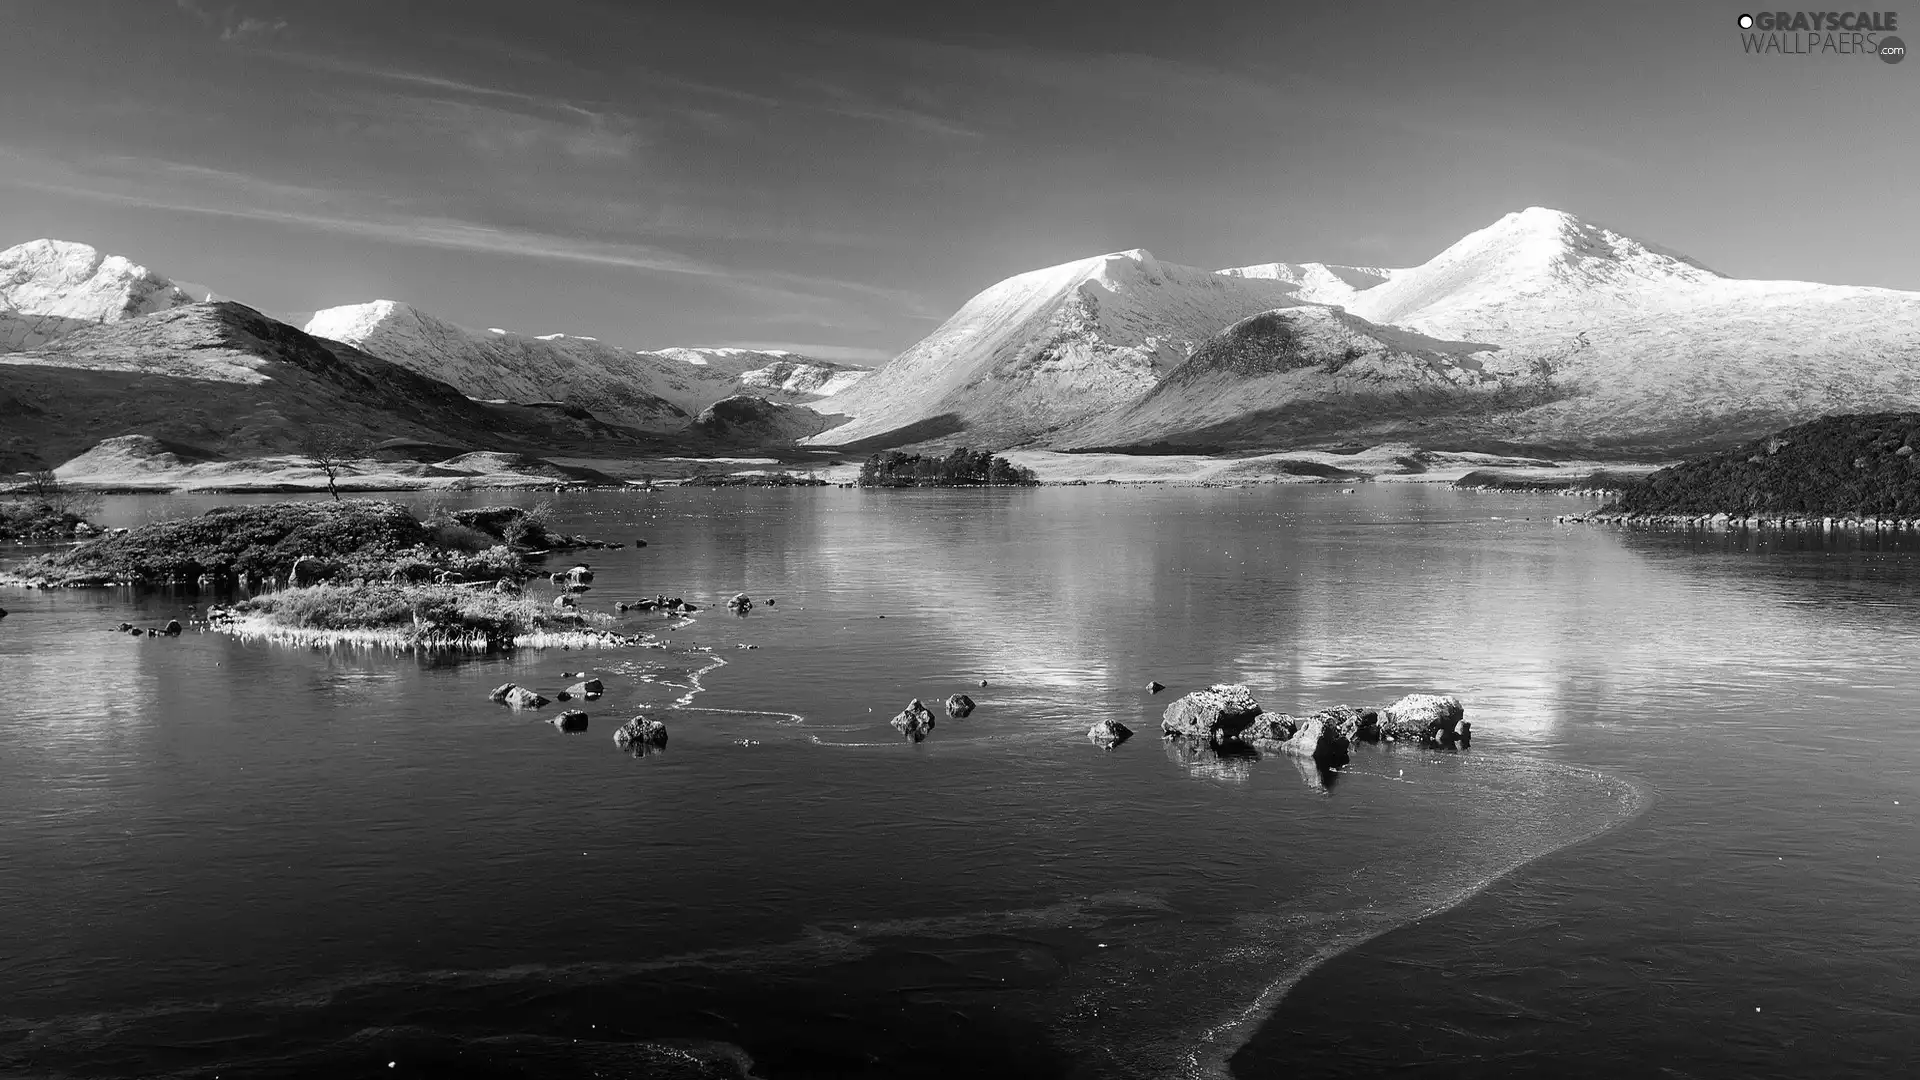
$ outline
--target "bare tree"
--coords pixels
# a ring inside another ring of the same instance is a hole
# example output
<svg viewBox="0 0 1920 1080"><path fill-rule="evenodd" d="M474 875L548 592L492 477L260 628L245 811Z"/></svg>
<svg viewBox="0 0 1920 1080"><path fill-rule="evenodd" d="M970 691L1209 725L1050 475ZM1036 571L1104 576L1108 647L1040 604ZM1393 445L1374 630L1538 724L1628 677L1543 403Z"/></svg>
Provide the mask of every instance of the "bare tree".
<svg viewBox="0 0 1920 1080"><path fill-rule="evenodd" d="M353 461L363 458L368 451L367 445L347 432L336 428L318 427L309 430L301 444L301 454L309 464L322 471L326 477L328 491L338 502L341 498L336 483L338 476L347 470Z"/></svg>
<svg viewBox="0 0 1920 1080"><path fill-rule="evenodd" d="M99 508L100 497L97 493L78 489L62 481L53 470L35 470L27 474L26 494L59 514L86 519Z"/></svg>

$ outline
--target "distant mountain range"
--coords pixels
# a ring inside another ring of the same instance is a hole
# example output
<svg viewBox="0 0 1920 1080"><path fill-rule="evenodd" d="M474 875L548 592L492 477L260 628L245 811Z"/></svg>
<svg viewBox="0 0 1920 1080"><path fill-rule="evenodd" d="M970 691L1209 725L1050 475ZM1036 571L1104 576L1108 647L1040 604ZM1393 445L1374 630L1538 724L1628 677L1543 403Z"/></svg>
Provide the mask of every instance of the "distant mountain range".
<svg viewBox="0 0 1920 1080"><path fill-rule="evenodd" d="M1735 443L1827 413L1911 408L1920 403L1920 292L1728 278L1682 255L1552 210L1530 207L1469 235L1420 266L1398 268L1284 261L1215 271L1163 262L1139 248L1023 273L985 289L924 339L874 372L783 352L719 349L633 350L582 337L468 329L386 299L316 312L301 331L86 245L42 239L0 252L0 462L45 462L110 435L145 434L237 452L286 446L309 411L274 391L217 420L189 389L283 382L290 393L311 376L347 388L342 413L361 428L477 446L537 447L543 437L596 447L810 445L859 451L896 446L1129 450L1282 449L1406 442L1434 448L1655 458ZM133 407L114 409L101 394L102 379L150 394ZM505 410L517 419L491 428L469 409Z"/></svg>
<svg viewBox="0 0 1920 1080"><path fill-rule="evenodd" d="M1920 398L1920 292L1727 278L1684 256L1552 210L1531 207L1475 232L1420 266L1401 269L1282 263L1209 272L1166 264L1138 249L1024 274L987 289L923 341L855 388L818 405L852 420L809 441L879 446L930 441L1070 449L1155 445L1282 448L1407 440L1439 448L1488 448L1626 456L1662 456L1739 441L1826 413L1912 407ZM1269 291L1223 291L1222 279Z"/></svg>

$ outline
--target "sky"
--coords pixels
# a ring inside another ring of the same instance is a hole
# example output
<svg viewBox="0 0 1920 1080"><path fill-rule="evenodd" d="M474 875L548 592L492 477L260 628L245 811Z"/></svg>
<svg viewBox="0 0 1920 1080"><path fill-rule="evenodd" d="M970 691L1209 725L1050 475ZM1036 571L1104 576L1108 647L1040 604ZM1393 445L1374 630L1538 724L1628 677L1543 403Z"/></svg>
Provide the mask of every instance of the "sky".
<svg viewBox="0 0 1920 1080"><path fill-rule="evenodd" d="M789 349L873 364L904 350L981 289L1016 272L1142 246L1164 260L1213 268L1283 260L1413 266L1511 210L1548 205L1687 254L1725 274L1920 289L1920 60L1889 66L1872 57L1744 55L1733 3L1008 3L652 4L590 0L0 0L0 247L43 236L82 241L283 316L378 298L404 301L466 326L589 335L636 348L707 344ZM1899 31L1920 42L1920 8Z"/></svg>

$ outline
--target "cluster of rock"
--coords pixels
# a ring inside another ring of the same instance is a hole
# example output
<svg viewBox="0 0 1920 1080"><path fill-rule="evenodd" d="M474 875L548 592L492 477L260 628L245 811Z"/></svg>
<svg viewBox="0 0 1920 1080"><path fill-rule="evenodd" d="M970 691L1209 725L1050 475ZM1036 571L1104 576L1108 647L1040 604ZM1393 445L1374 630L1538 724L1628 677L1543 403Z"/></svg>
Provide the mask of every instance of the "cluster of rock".
<svg viewBox="0 0 1920 1080"><path fill-rule="evenodd" d="M667 728L663 722L639 714L624 723L613 733L616 744L637 754L649 753L665 747L667 740ZM489 696L493 702L505 704L515 709L539 709L550 703L547 697L510 681L493 690ZM603 681L584 672L569 672L568 676L582 679L567 688L556 692L555 698L562 702L576 699L597 700L606 692ZM568 708L550 720L555 728L569 734L584 732L589 728L589 714L583 710Z"/></svg>
<svg viewBox="0 0 1920 1080"><path fill-rule="evenodd" d="M624 613L631 610L646 611L659 610L669 615L684 614L699 611L698 606L684 601L679 597L668 598L663 593L650 600L644 599L633 602L616 602L615 607L617 612Z"/></svg>
<svg viewBox="0 0 1920 1080"><path fill-rule="evenodd" d="M1797 515L1791 514L1685 514L1597 511L1592 513L1560 515L1555 518L1556 523L1574 524L1587 523L1617 525L1630 528L1680 529L1722 531L1755 531L1770 529L1830 532L1834 531L1907 533L1920 532L1920 518Z"/></svg>
<svg viewBox="0 0 1920 1080"><path fill-rule="evenodd" d="M1167 706L1161 724L1163 736L1217 746L1235 746L1278 751L1310 759L1320 768L1335 769L1348 763L1353 743L1404 742L1451 745L1468 745L1472 726L1463 720L1464 710L1457 696L1413 693L1382 709L1337 706L1304 716L1265 712L1245 685L1220 684L1185 695ZM1126 737L1114 738L1114 729L1126 730L1115 721L1103 721L1088 732L1091 741L1111 746Z"/></svg>
<svg viewBox="0 0 1920 1080"><path fill-rule="evenodd" d="M178 619L170 620L163 628L139 627L127 622L121 622L114 632L126 634L135 637L153 637L160 636L177 637L183 633L183 628ZM6 612L0 609L0 618L5 617Z"/></svg>
<svg viewBox="0 0 1920 1080"><path fill-rule="evenodd" d="M906 738L915 742L921 741L933 730L936 720L934 713L922 703L920 699L916 698L909 701L904 709L891 720L890 724ZM966 718L977 706L973 699L966 694L955 694L945 700L944 708L948 716L955 718Z"/></svg>

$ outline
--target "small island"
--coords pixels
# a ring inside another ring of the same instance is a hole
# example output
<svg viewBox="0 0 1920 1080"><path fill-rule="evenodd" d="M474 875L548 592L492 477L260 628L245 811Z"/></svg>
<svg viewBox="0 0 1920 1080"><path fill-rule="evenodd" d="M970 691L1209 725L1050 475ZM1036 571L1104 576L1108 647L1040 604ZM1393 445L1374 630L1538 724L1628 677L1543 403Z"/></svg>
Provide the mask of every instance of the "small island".
<svg viewBox="0 0 1920 1080"><path fill-rule="evenodd" d="M1034 470L1016 465L987 451L972 451L966 447L958 447L944 457L890 451L873 455L862 465L857 483L865 487L1038 486L1039 480Z"/></svg>
<svg viewBox="0 0 1920 1080"><path fill-rule="evenodd" d="M1920 412L1887 412L1828 416L1740 446L1662 469L1624 488L1616 499L1592 514L1565 516L1560 520L1671 528L1777 528L1920 530Z"/></svg>
<svg viewBox="0 0 1920 1080"><path fill-rule="evenodd" d="M615 546L551 532L541 508L497 507L430 513L424 521L403 505L373 499L218 507L196 518L147 524L25 561L9 576L12 584L43 588L124 586L197 588L237 598L207 611L208 627L233 634L307 644L345 643L415 648L495 649L515 646L644 644L643 638L615 633L612 616L581 612L574 605L549 606L521 594L521 584L536 575L530 561L548 552Z"/></svg>

